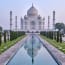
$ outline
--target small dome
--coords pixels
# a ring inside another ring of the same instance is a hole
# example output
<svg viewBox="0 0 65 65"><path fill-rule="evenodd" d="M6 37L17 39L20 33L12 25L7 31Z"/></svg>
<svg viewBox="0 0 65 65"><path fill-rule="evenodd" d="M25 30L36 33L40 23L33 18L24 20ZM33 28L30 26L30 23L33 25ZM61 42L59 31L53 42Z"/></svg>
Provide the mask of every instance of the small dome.
<svg viewBox="0 0 65 65"><path fill-rule="evenodd" d="M45 17L42 19L45 20Z"/></svg>
<svg viewBox="0 0 65 65"><path fill-rule="evenodd" d="M37 56L38 52L38 49L33 49L33 51L31 47L30 49L27 50L27 52L30 57L34 57ZM33 53L33 54L32 55L32 53Z"/></svg>
<svg viewBox="0 0 65 65"><path fill-rule="evenodd" d="M36 8L32 5L32 7L28 10L27 15L30 16L37 16L38 14L38 12Z"/></svg>
<svg viewBox="0 0 65 65"><path fill-rule="evenodd" d="M28 18L25 14L24 19L28 19Z"/></svg>
<svg viewBox="0 0 65 65"><path fill-rule="evenodd" d="M38 19L41 19L41 16L39 14Z"/></svg>

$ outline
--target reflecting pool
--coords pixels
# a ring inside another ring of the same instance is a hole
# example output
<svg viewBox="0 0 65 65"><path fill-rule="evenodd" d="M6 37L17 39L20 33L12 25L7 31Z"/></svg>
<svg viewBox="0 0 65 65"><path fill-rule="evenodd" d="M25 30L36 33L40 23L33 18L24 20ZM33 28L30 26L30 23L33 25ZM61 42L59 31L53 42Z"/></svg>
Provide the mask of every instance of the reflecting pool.
<svg viewBox="0 0 65 65"><path fill-rule="evenodd" d="M32 35L32 33L25 41L23 45L15 55L6 65L58 65L51 55L50 54L42 44L42 43L36 35Z"/></svg>

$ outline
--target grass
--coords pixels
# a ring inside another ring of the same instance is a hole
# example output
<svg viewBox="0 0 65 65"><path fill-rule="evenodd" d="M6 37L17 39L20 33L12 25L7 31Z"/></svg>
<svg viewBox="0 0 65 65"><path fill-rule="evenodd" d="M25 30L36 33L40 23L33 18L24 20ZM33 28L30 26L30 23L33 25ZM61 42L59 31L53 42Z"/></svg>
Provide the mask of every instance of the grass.
<svg viewBox="0 0 65 65"><path fill-rule="evenodd" d="M5 44L4 41L0 47L0 54L1 54L8 49L19 41L26 36L24 35L12 41L7 41Z"/></svg>
<svg viewBox="0 0 65 65"><path fill-rule="evenodd" d="M52 45L64 53L65 53L65 42L59 43L61 42L56 42L56 40L53 40L46 37L42 35L40 35L41 37Z"/></svg>

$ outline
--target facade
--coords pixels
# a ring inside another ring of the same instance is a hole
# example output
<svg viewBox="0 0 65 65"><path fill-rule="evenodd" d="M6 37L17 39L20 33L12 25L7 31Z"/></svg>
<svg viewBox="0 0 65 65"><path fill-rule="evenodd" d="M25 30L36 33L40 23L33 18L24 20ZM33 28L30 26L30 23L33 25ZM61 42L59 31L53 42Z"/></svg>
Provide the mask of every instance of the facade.
<svg viewBox="0 0 65 65"><path fill-rule="evenodd" d="M21 20L21 30L24 31L34 32L38 31L39 32L43 30L44 30L44 22L43 18L39 15L38 16L38 11L32 4L32 7L27 11L27 15L24 16L24 20L22 17Z"/></svg>

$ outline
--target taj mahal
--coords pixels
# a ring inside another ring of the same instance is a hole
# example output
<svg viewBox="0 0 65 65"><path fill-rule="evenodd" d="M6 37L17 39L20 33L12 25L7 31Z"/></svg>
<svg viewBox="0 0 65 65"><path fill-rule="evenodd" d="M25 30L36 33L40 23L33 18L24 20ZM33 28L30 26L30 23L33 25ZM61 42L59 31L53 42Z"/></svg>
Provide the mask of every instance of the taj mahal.
<svg viewBox="0 0 65 65"><path fill-rule="evenodd" d="M45 26L45 17L42 18L39 14L37 9L35 8L33 4L32 5L28 10L27 13L23 18L21 16L20 23L21 21L20 26L20 31L29 32L40 32L45 30L44 26L45 28L44 24ZM53 11L53 22L52 20L53 26L53 31L55 28L55 11ZM12 11L10 11L10 30L12 30ZM15 32L17 29L17 16L15 16ZM50 16L48 16L48 29L46 30L49 30L50 24L49 25L50 21Z"/></svg>
<svg viewBox="0 0 65 65"><path fill-rule="evenodd" d="M44 28L44 18L43 18L38 14L38 10L33 6L33 3L32 5L27 12L27 15L24 16L24 20L22 17L21 20L21 30L23 31L27 31L31 32L31 31L35 32L38 31L39 32L43 30Z"/></svg>

